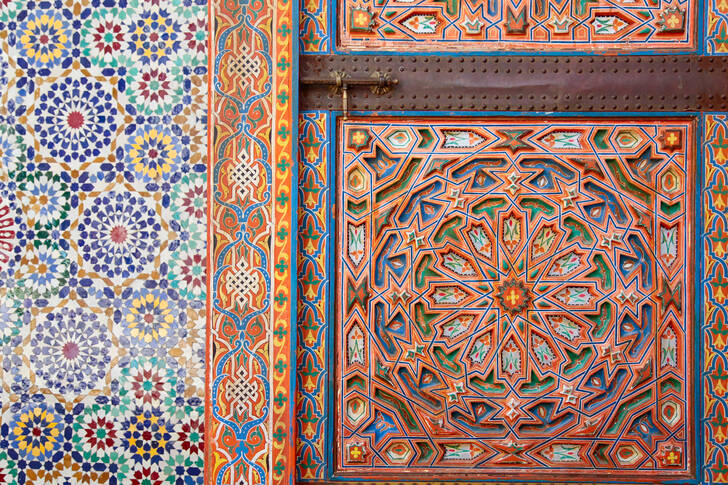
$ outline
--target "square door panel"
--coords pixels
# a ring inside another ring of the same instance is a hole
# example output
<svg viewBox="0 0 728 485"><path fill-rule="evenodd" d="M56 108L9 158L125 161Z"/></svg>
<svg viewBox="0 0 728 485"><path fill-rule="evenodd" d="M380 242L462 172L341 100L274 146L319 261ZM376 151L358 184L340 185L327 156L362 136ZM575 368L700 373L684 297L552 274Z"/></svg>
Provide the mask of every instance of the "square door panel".
<svg viewBox="0 0 728 485"><path fill-rule="evenodd" d="M553 51L591 51L694 50L697 17L695 0L638 2L614 2L603 0L536 0L529 2L490 0L459 1L454 0L383 1L377 0L348 0L339 3L339 29L342 48L352 50L368 50L505 51L514 51L534 49Z"/></svg>
<svg viewBox="0 0 728 485"><path fill-rule="evenodd" d="M552 118L472 118L350 119L339 122L337 159L335 335L335 469L339 475L362 477L402 477L414 472L450 476L477 471L480 477L508 472L525 478L534 472L551 476L577 472L594 481L609 475L648 480L689 474L693 466L693 315L694 261L695 130L691 120L670 118L660 120L605 118Z"/></svg>

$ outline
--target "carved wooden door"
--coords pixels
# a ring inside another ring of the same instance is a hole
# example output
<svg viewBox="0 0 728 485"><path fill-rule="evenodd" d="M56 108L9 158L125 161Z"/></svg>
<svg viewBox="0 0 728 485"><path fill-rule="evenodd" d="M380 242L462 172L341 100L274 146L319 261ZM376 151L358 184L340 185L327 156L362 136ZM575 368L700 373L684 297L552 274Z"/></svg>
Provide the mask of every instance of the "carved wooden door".
<svg viewBox="0 0 728 485"><path fill-rule="evenodd" d="M726 239L726 125L728 62L715 54L725 51L725 5L695 1L515 0L350 0L325 4L302 1L300 75L296 441L296 480L305 483L376 481L450 481L718 483L725 479L725 398Z"/></svg>

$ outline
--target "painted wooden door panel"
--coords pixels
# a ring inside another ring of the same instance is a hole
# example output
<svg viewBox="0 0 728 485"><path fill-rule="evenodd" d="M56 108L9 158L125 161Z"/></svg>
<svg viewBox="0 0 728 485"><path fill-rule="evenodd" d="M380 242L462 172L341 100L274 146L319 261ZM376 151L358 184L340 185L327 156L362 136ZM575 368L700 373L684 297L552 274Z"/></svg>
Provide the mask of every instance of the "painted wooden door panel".
<svg viewBox="0 0 728 485"><path fill-rule="evenodd" d="M656 469L676 476L692 467L693 308L682 303L693 299L692 251L685 251L693 239L695 175L694 125L688 120L417 118L394 119L365 118L340 121L337 132L335 258L336 287L335 314L335 470L353 476L412 474L412 470L446 473L511 471L516 477L526 470L550 475L578 469L594 480L606 469L615 475L651 476Z"/></svg>
<svg viewBox="0 0 728 485"><path fill-rule="evenodd" d="M359 118L340 120L335 130L336 155L330 172L320 163L329 151L323 137L328 128L320 114L306 113L302 119L302 201L301 325L302 392L299 411L328 417L329 444L316 439L325 436L324 419L304 419L302 477L316 470L305 465L318 455L339 475L359 478L412 476L413 469L435 477L460 477L476 468L482 477L496 477L506 471L523 478L535 469L555 479L578 470L583 478L596 481L605 470L617 477L687 476L694 466L693 337L694 309L682 303L693 300L693 253L688 250L695 229L695 121L688 118L643 119L597 118ZM332 398L325 407L325 379L313 380L328 359ZM336 208L327 219L329 197ZM326 445L334 456L322 454ZM332 295L323 288L334 284Z"/></svg>

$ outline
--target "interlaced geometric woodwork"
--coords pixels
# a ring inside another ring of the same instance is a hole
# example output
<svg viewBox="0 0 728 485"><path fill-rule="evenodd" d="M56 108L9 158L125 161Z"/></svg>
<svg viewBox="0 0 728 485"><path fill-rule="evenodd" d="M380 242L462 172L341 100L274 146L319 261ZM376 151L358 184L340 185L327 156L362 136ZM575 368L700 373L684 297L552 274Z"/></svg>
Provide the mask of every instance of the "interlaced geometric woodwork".
<svg viewBox="0 0 728 485"><path fill-rule="evenodd" d="M606 470L618 476L650 477L656 469L677 474L688 472L692 466L692 313L694 214L694 125L688 120L553 119L419 119L350 119L341 123L337 228L337 399L336 460L338 470L362 476L415 469L450 473L477 468L482 473L505 471L556 474L571 470L592 471L595 480Z"/></svg>

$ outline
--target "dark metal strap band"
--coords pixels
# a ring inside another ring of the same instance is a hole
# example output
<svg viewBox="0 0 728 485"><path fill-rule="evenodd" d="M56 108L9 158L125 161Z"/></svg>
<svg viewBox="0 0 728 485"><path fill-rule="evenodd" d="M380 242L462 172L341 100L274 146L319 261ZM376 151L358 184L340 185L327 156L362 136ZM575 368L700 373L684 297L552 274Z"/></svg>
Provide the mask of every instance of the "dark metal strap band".
<svg viewBox="0 0 728 485"><path fill-rule="evenodd" d="M728 110L728 57L684 55L634 56L459 56L302 55L300 65L302 109L342 109L341 97L331 93L328 85L317 85L317 80L330 79L331 71L342 71L352 78L369 78L374 71L388 74L399 81L397 87L385 95L374 95L365 87L349 89L348 110L429 111L563 111L586 112L684 112Z"/></svg>

